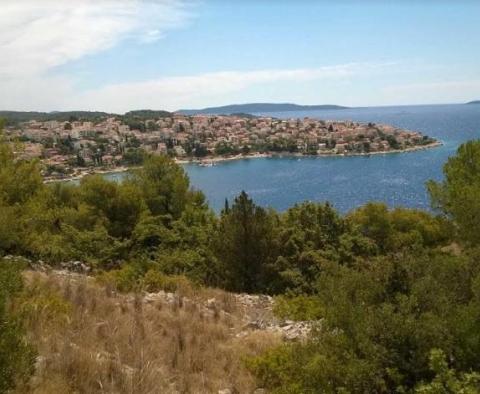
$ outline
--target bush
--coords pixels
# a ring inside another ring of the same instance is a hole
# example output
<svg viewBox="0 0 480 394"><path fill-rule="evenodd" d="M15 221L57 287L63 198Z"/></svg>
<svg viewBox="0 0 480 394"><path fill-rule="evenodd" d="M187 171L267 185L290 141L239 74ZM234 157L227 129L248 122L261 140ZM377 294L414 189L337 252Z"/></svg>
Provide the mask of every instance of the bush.
<svg viewBox="0 0 480 394"><path fill-rule="evenodd" d="M131 264L125 264L121 269L113 270L101 273L97 276L97 280L101 283L105 285L110 286L121 292L125 292L136 291L141 288L141 280L143 272L137 265Z"/></svg>
<svg viewBox="0 0 480 394"><path fill-rule="evenodd" d="M168 276L163 274L157 270L151 269L145 275L142 280L142 287L145 291L152 292L157 292L161 290L168 292L180 292L185 293L190 291L194 287L191 281L184 276L176 275L178 276Z"/></svg>
<svg viewBox="0 0 480 394"><path fill-rule="evenodd" d="M72 312L72 306L63 296L58 289L54 288L48 283L35 276L31 283L26 286L16 304L18 312L27 325L29 329L33 329L40 324L45 324L48 326L62 326L68 323Z"/></svg>
<svg viewBox="0 0 480 394"><path fill-rule="evenodd" d="M12 312L12 304L22 289L23 285L21 274L22 266L13 261L8 261L2 260L0 263L0 393L6 392L12 389L19 383L25 382L34 371L35 353L31 345L27 343L22 322L17 315Z"/></svg>
<svg viewBox="0 0 480 394"><path fill-rule="evenodd" d="M275 298L275 302L273 310L275 315L282 319L286 319L302 321L311 320L317 320L321 318L323 314L323 309L317 297L301 295L292 297L284 296L278 296Z"/></svg>

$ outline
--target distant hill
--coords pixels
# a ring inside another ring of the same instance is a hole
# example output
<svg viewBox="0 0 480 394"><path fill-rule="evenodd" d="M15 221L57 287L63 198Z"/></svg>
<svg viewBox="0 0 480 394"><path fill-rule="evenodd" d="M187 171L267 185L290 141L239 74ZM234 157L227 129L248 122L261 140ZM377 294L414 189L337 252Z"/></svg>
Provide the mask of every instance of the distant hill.
<svg viewBox="0 0 480 394"><path fill-rule="evenodd" d="M125 115L121 115L112 113L93 111L67 111L61 112L57 111L53 112L5 111L0 111L0 118L5 118L8 124L12 124L34 120L41 121L50 121L48 120L65 121L77 120L86 121L98 121L107 117L122 117L125 119L134 119L138 121L144 121L150 119L156 119L172 115L172 113L166 111L148 110L136 110L127 112Z"/></svg>
<svg viewBox="0 0 480 394"><path fill-rule="evenodd" d="M59 121L68 121L74 119L89 121L97 120L112 115L104 112L77 111L55 112L42 112L10 111L0 111L0 118L6 119L8 123L13 123L24 122L33 120L42 121L54 120Z"/></svg>
<svg viewBox="0 0 480 394"><path fill-rule="evenodd" d="M474 101L469 102L466 104L480 104L480 100L476 100Z"/></svg>
<svg viewBox="0 0 480 394"><path fill-rule="evenodd" d="M132 111L126 112L124 116L127 117L135 118L144 120L153 119L171 116L173 114L169 112L161 110L136 110Z"/></svg>
<svg viewBox="0 0 480 394"><path fill-rule="evenodd" d="M279 112L298 111L321 110L335 110L346 109L346 107L335 105L300 105L288 103L251 103L247 104L238 104L200 109L183 109L176 112L186 115L205 114L221 114L225 115L237 113L249 113L247 114L266 112Z"/></svg>

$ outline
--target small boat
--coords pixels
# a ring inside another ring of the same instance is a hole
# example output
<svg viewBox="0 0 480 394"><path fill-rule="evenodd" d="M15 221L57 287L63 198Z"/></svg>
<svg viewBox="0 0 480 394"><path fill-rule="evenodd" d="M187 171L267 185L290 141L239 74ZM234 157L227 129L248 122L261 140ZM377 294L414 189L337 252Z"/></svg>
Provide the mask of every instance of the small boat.
<svg viewBox="0 0 480 394"><path fill-rule="evenodd" d="M210 162L204 161L203 161L199 163L199 166L204 167L212 167L216 164L212 161L208 161Z"/></svg>

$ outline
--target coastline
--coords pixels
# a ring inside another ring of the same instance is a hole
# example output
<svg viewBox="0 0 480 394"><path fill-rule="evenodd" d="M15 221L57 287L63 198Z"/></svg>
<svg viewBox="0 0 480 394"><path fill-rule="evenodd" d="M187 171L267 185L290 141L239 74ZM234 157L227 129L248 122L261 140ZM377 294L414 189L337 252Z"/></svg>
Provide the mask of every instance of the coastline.
<svg viewBox="0 0 480 394"><path fill-rule="evenodd" d="M207 157L200 159L175 159L176 164L195 164L199 165L205 163L217 163L226 161L230 161L246 159L266 158L285 157L294 157L298 158L305 157L313 158L318 157L337 157L342 158L346 157L361 156L383 155L413 152L436 148L436 147L443 146L443 141L436 141L425 145L418 145L402 149L383 151L378 151L366 153L365 152L359 153L335 154L337 153L320 153L315 155L299 153L280 152L276 153L268 152L270 153L255 153L244 155L240 154L232 156Z"/></svg>
<svg viewBox="0 0 480 394"><path fill-rule="evenodd" d="M426 145L418 145L402 149L383 151L379 151L367 153L350 153L346 154L326 153L322 153L315 155L311 155L300 153L278 152L280 153L254 153L246 155L238 154L240 155L221 157L223 156L213 157L207 157L200 159L174 159L175 163L182 165L189 164L193 164L200 165L205 163L213 165L220 162L250 159L283 157L302 158L313 158L336 157L341 158L361 156L384 155L406 153L419 151L436 148L443 145L443 141L436 141ZM86 169L75 175L63 178L45 178L43 183L66 182L77 181L88 175L101 174L111 174L127 172L133 169L139 168L139 166L134 166L130 167L124 166L114 168L97 170Z"/></svg>
<svg viewBox="0 0 480 394"><path fill-rule="evenodd" d="M126 166L121 166L110 169L104 169L96 170L88 169L82 170L77 174L72 176L68 176L64 178L50 178L48 177L44 179L44 183L65 182L80 180L84 177L89 175L102 174L111 174L118 173L127 172L133 169L140 168L137 166L128 167Z"/></svg>

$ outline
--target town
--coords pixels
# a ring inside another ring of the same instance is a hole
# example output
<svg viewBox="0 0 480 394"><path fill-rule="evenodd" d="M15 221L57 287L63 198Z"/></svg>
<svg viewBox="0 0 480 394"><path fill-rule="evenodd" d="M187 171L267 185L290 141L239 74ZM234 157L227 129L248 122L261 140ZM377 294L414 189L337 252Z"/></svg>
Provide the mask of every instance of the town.
<svg viewBox="0 0 480 394"><path fill-rule="evenodd" d="M217 116L211 115L194 115L190 116L174 113L150 118L114 116L86 120L72 116L67 121L51 120L19 122L6 128L5 136L15 147L17 156L21 158L38 158L43 164L43 175L48 179L61 179L79 176L92 172L119 170L141 165L145 155L169 155L179 162L196 162L202 165L212 165L216 161L235 158L284 154L297 155L365 155L413 150L436 146L439 142L418 132L410 131L391 126L371 123L366 124L349 121L328 121L310 118L285 120L269 117L257 117L245 114Z"/></svg>

